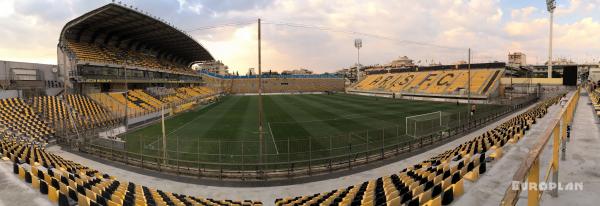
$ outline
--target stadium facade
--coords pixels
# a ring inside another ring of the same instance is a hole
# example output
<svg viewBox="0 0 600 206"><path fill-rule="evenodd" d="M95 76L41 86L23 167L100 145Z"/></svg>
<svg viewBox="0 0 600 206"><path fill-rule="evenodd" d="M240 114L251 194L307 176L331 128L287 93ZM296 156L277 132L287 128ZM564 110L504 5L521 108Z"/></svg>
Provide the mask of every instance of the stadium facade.
<svg viewBox="0 0 600 206"><path fill-rule="evenodd" d="M20 62L8 61L0 61L0 99L5 98L12 98L26 96L49 95L55 95L62 91L62 82L63 82L59 73L57 65L44 64Z"/></svg>

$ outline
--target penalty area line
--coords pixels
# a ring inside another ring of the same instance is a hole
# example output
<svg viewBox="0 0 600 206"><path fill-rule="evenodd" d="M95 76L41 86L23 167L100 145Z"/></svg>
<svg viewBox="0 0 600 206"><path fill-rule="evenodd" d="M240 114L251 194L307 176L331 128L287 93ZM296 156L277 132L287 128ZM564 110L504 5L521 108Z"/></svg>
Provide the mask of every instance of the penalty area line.
<svg viewBox="0 0 600 206"><path fill-rule="evenodd" d="M269 132L272 139L272 141L275 147L276 152L277 156L279 153L277 145L274 139L274 137L271 126L270 122L268 122Z"/></svg>

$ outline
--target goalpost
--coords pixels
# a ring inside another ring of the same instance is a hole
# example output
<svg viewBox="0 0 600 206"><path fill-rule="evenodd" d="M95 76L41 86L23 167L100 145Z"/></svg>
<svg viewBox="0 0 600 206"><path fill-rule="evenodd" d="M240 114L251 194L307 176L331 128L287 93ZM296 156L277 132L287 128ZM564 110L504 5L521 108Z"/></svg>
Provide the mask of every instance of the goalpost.
<svg viewBox="0 0 600 206"><path fill-rule="evenodd" d="M405 118L406 130L406 135L415 138L437 133L447 128L448 122L448 115L443 115L443 111L435 111L437 112L432 112L424 114L409 116Z"/></svg>

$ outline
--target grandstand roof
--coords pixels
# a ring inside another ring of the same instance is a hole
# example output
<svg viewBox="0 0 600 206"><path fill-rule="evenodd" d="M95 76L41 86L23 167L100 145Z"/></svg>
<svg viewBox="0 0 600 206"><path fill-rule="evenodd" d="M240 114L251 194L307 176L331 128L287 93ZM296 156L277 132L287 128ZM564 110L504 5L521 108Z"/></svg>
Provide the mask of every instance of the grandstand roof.
<svg viewBox="0 0 600 206"><path fill-rule="evenodd" d="M212 56L202 45L186 34L163 21L157 19L139 11L119 4L111 3L87 13L72 20L64 26L60 36L60 41L68 39L80 42L95 43L116 46L137 50L143 49L157 52L158 56L189 65L193 62L215 60Z"/></svg>

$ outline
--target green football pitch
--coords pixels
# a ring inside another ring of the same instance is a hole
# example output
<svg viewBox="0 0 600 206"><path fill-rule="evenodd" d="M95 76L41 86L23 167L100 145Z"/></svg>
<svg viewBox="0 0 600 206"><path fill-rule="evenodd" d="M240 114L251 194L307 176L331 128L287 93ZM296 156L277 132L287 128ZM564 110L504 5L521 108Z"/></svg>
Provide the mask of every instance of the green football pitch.
<svg viewBox="0 0 600 206"><path fill-rule="evenodd" d="M321 158L337 157L357 152L399 143L415 138L405 135L405 117L440 111L445 116L452 117L445 120L445 126L451 127L467 120L468 105L464 104L403 100L342 94L327 95L323 94L305 94L301 95L263 95L264 121L263 138L264 152L263 161L267 163L300 162L310 159L317 160ZM195 167L201 164L208 168L212 164L225 164L237 168L237 164L250 164L259 162L258 96L226 96L218 102L183 113L167 119L165 124L168 159L179 160L178 164ZM151 161L153 156L158 157L162 155L162 130L160 122L142 128L133 130L125 135L126 148L129 152L146 155L144 161ZM477 112L475 118L483 117L504 110L506 106L494 105L477 105Z"/></svg>

